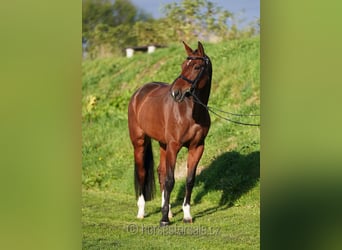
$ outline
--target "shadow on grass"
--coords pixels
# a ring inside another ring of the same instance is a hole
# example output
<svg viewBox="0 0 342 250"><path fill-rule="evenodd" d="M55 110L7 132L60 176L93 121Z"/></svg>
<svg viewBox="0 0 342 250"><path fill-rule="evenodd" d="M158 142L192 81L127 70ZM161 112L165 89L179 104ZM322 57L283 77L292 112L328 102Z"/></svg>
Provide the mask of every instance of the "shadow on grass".
<svg viewBox="0 0 342 250"><path fill-rule="evenodd" d="M260 153L258 150L247 155L242 155L239 153L234 151L232 152L226 152L217 157L213 162L196 177L194 191L197 186L200 189L196 192L193 192L192 197L194 204L200 203L211 192L216 191L220 191L221 195L219 203L215 206L207 209L195 215L194 217L201 217L215 212L219 210L223 210L233 206L236 201L244 194L246 193L255 186L260 177ZM176 200L174 205L181 205L183 201L185 193L185 184L184 182L178 192Z"/></svg>

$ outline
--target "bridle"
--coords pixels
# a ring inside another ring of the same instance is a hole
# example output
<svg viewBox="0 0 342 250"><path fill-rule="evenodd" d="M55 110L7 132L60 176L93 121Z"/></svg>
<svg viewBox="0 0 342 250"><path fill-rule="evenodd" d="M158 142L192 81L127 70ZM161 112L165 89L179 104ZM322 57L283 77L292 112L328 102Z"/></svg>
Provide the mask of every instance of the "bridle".
<svg viewBox="0 0 342 250"><path fill-rule="evenodd" d="M191 86L189 92L192 93L197 87L197 85L204 72L207 67L209 63L209 58L206 56L202 57L194 56L189 56L185 59L190 60L202 60L205 62L202 66L201 64L201 70L197 76L196 76L194 80L192 80L188 78L181 74L176 78L176 80L179 79L179 78L184 80L191 84Z"/></svg>

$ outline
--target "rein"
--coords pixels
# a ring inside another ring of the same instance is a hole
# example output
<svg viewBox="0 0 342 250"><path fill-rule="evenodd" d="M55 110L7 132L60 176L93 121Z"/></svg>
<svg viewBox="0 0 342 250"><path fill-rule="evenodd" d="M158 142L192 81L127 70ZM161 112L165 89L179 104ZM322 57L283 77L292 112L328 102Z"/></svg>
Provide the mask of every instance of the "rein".
<svg viewBox="0 0 342 250"><path fill-rule="evenodd" d="M214 111L213 108L210 107L201 102L201 100L193 93L195 92L191 92L192 97L193 95L194 101L194 102L199 104L205 108L207 110L211 112L215 115L220 118L231 122L237 124L241 125L254 126L260 126L260 124L245 123L243 122L232 120L230 118L226 117L223 116ZM228 114L238 116L261 116L257 114L252 114L248 115L244 114L237 114L224 111L218 109L214 109L217 111Z"/></svg>

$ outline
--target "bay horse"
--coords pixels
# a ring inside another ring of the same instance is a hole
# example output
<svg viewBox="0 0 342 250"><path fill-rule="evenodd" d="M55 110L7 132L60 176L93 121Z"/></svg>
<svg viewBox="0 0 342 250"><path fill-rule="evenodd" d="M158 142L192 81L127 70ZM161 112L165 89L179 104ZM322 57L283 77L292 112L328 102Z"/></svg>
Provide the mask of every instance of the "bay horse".
<svg viewBox="0 0 342 250"><path fill-rule="evenodd" d="M208 111L203 105L207 105L211 89L212 69L211 61L204 51L203 45L199 42L196 50L191 49L187 44L183 42L187 56L181 67L181 74L170 84L159 82L153 82L145 84L132 95L128 108L128 123L130 138L134 149L135 177L135 187L138 209L137 218L144 218L145 201L153 200L155 191L152 147L151 138L159 142L160 148L160 162L158 168L159 183L162 196L161 212L162 216L159 226L165 226L169 224L172 217L170 201L170 196L175 183L174 173L177 155L182 147L188 148L187 167L186 190L184 201L182 207L184 213L183 222L192 224L192 218L190 212L190 201L195 179L196 169L204 150L204 143L210 127L210 117Z"/></svg>

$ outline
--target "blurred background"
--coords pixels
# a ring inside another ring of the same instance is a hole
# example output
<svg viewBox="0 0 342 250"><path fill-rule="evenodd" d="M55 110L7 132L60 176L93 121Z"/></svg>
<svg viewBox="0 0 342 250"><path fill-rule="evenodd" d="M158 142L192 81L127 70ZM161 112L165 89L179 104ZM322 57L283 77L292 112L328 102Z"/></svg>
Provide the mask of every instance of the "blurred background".
<svg viewBox="0 0 342 250"><path fill-rule="evenodd" d="M178 0L174 1L168 0L143 1L133 0L83 0L82 9L82 32L83 58L99 58L124 55L124 48L130 46L144 46L152 44L162 46L166 46L174 42L200 40L206 42L219 42L225 40L230 40L255 36L260 33L260 2L251 0L239 1L227 1L219 0L215 1L203 0Z"/></svg>

